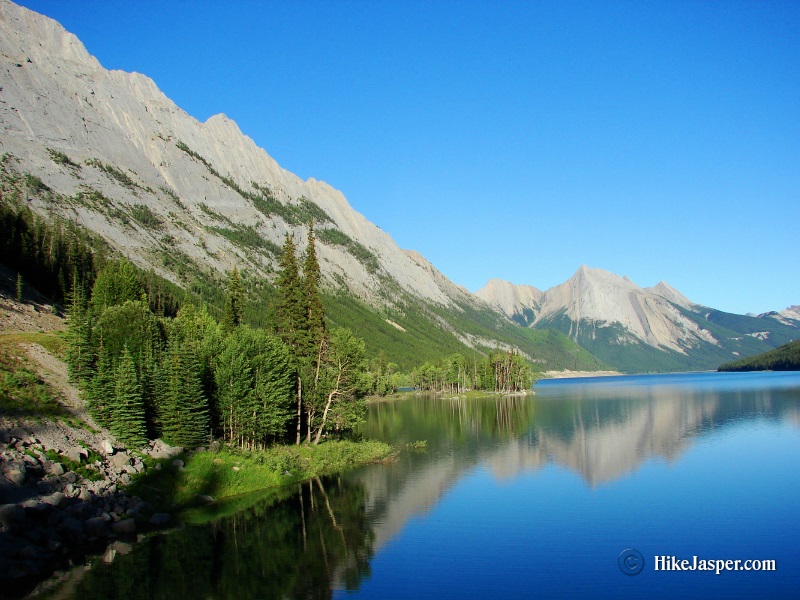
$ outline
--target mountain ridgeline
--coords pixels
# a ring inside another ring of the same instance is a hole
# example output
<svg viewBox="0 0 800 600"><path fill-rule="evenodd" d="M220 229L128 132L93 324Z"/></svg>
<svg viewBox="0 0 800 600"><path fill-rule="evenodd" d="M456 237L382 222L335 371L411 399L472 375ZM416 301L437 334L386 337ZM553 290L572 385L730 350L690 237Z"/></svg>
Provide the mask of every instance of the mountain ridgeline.
<svg viewBox="0 0 800 600"><path fill-rule="evenodd" d="M148 290L156 290L165 311L187 299L207 304L211 316L222 317L226 276L237 267L245 294L243 319L253 326L276 327L271 308L281 246L288 232L300 248L307 247L307 223L314 222L322 299L329 324L348 328L366 341L367 352L404 370L457 353L465 357L487 356L497 350L522 355L537 370L586 370L657 371L713 368L729 360L766 351L798 337L800 313L788 311L755 317L732 315L696 305L664 283L644 289L617 275L583 267L565 283L545 292L494 280L476 295L453 283L417 252L400 249L389 235L353 209L342 193L315 179L303 180L285 170L223 114L201 123L173 104L146 75L105 70L74 36L50 19L5 0L0 0L0 68L4 72L0 101L0 163L3 236L0 261L30 281L36 278L37 265L47 264L50 281L41 283L56 300L68 296L72 269L90 271L89 262L101 264L106 257L126 257L146 275Z"/></svg>

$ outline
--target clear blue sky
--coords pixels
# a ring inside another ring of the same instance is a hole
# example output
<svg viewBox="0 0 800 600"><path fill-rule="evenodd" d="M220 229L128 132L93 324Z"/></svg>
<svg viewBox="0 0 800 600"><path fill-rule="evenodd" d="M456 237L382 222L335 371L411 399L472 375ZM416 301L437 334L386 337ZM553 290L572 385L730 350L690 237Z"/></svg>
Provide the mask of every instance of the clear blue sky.
<svg viewBox="0 0 800 600"><path fill-rule="evenodd" d="M474 292L493 276L546 289L567 279L583 263L621 274L646 287L663 279L698 303L737 313L779 310L800 301L800 1L467 2L421 1L280 2L56 1L24 0L21 4L54 18L78 36L104 67L145 73L182 108L201 121L223 111L286 169L304 178L315 177L343 191L353 206L405 247L418 250L448 277Z"/></svg>

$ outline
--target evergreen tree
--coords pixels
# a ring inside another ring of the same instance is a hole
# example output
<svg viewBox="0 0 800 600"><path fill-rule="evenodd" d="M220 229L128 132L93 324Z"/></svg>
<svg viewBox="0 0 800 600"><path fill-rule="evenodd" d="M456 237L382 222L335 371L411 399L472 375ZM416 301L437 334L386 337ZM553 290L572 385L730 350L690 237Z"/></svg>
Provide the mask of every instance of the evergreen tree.
<svg viewBox="0 0 800 600"><path fill-rule="evenodd" d="M113 363L107 350L102 347L98 351L98 359L92 378L87 378L86 385L86 396L89 413L98 425L110 429L112 424L112 410L116 393L115 371Z"/></svg>
<svg viewBox="0 0 800 600"><path fill-rule="evenodd" d="M110 428L118 440L130 448L143 446L147 442L144 405L142 399L142 390L133 357L125 346L116 371L116 387L114 399L110 414L111 419Z"/></svg>
<svg viewBox="0 0 800 600"><path fill-rule="evenodd" d="M121 305L127 301L141 301L145 296L145 291L138 278L135 267L126 259L109 262L98 274L92 289L91 301L94 314L99 315L107 308L111 306Z"/></svg>
<svg viewBox="0 0 800 600"><path fill-rule="evenodd" d="M297 351L299 368L303 392L303 405L305 409L307 432L306 441L310 442L315 420L323 403L323 398L319 389L320 374L325 364L329 341L325 323L323 306L319 293L319 286L321 274L316 252L313 220L308 225L308 241L303 266L303 299L305 307L305 323L300 333Z"/></svg>
<svg viewBox="0 0 800 600"><path fill-rule="evenodd" d="M244 293L238 269L235 265L233 271L229 274L226 293L223 315L221 326L223 333L227 335L236 327L241 324L244 299Z"/></svg>
<svg viewBox="0 0 800 600"><path fill-rule="evenodd" d="M69 300L66 337L67 344L66 361L70 378L83 387L92 376L91 372L94 356L91 340L91 322L86 299L82 285L78 282L77 269L73 273L73 280Z"/></svg>
<svg viewBox="0 0 800 600"><path fill-rule="evenodd" d="M301 344L307 328L307 310L303 295L303 287L293 238L287 232L279 261L280 270L276 283L276 304L275 308L277 324L277 332L279 337L289 349L292 369L296 374L296 397L297 403L296 444L300 444L303 397L303 381L300 373L301 369Z"/></svg>
<svg viewBox="0 0 800 600"><path fill-rule="evenodd" d="M313 226L313 220L308 224L308 242L303 267L303 289L305 309L305 325L304 330L305 336L303 354L307 356L313 356L319 346L319 341L325 336L326 330L323 305L319 293L319 289L321 274L315 247L315 236Z"/></svg>
<svg viewBox="0 0 800 600"><path fill-rule="evenodd" d="M166 395L162 400L159 412L161 431L164 440L173 445L188 447L195 447L205 444L208 440L210 432L208 402L204 393L202 384L200 364L190 343L179 344L174 340L167 353L168 369L168 387Z"/></svg>
<svg viewBox="0 0 800 600"><path fill-rule="evenodd" d="M279 261L279 273L276 283L276 303L275 308L277 324L277 333L281 340L289 347L293 354L297 353L302 333L306 326L306 307L303 297L303 286L296 254L296 248L293 237L286 233Z"/></svg>

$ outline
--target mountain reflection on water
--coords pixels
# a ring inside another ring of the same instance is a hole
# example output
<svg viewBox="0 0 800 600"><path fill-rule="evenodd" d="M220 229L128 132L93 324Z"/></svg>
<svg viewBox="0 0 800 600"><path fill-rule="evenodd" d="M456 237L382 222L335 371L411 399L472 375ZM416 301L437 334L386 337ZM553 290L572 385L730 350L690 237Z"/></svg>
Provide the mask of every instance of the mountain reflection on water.
<svg viewBox="0 0 800 600"><path fill-rule="evenodd" d="M552 464L575 471L591 488L628 475L649 459L661 459L672 463L697 440L736 423L755 419L786 420L800 427L800 381L797 374L710 374L607 377L582 380L555 380L537 383L535 396L437 399L419 396L371 407L364 430L365 436L400 444L425 439L427 447L424 453L406 455L403 460L379 468L369 467L347 477L365 485L369 520L375 524L375 549L394 537L410 517L426 513L464 474L483 464L501 481Z"/></svg>
<svg viewBox="0 0 800 600"><path fill-rule="evenodd" d="M501 482L551 466L575 472L588 488L601 488L638 470L651 459L679 465L682 454L695 445L743 424L787 422L800 426L800 375L776 374L702 374L542 382L535 387L536 395L523 397L435 398L413 395L370 405L362 434L406 448L393 463L368 466L334 478L316 479L278 494L239 498L229 507L233 514L145 540L107 564L96 558L89 570L76 572L52 597L67 598L329 598L339 590L358 590L369 577L371 560L415 517L428 513L461 480L481 467ZM425 440L425 448L416 451L413 442Z"/></svg>

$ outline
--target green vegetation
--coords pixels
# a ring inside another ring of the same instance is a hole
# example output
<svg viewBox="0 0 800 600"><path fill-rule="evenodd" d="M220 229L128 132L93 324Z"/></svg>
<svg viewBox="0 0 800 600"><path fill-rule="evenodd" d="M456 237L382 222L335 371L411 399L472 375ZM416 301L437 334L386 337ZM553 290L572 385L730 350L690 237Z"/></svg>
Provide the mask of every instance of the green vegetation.
<svg viewBox="0 0 800 600"><path fill-rule="evenodd" d="M377 258L374 253L339 230L330 228L319 230L318 235L320 242L333 246L341 246L347 249L347 251L363 264L369 273L376 273L379 268L379 263Z"/></svg>
<svg viewBox="0 0 800 600"><path fill-rule="evenodd" d="M149 469L147 473L136 478L128 490L157 506L167 509L192 506L198 504L198 496L212 496L215 500L275 487L296 484L314 477L338 473L358 465L379 461L390 455L392 448L383 442L373 441L328 441L317 446L278 446L257 450L222 450L218 452L202 452L182 456L185 463L183 470L176 471L165 463L161 470Z"/></svg>
<svg viewBox="0 0 800 600"><path fill-rule="evenodd" d="M88 452L88 456L81 456L81 460L77 462L62 454L52 449L46 452L46 456L51 462L63 464L66 470L73 471L83 478L92 481L98 481L103 479L104 475L94 467L93 463L102 458L99 454L93 451Z"/></svg>
<svg viewBox="0 0 800 600"><path fill-rule="evenodd" d="M0 414L32 418L49 417L59 418L72 422L73 418L61 403L57 392L37 374L36 368L28 359L25 346L38 343L57 356L62 355L65 347L64 338L52 333L16 333L0 335Z"/></svg>
<svg viewBox="0 0 800 600"><path fill-rule="evenodd" d="M93 158L86 161L86 165L98 168L111 178L118 182L122 186L130 190L136 194L138 189L154 193L151 188L142 186L135 181L126 173L115 166L102 163L99 159Z"/></svg>
<svg viewBox="0 0 800 600"><path fill-rule="evenodd" d="M781 371L791 371L800 370L800 340L796 340L771 351L747 358L724 364L717 369L720 371L735 372L746 371L760 371L764 370Z"/></svg>
<svg viewBox="0 0 800 600"><path fill-rule="evenodd" d="M364 414L364 343L347 330L336 328L328 332L318 291L319 267L316 261L313 227L309 224L309 242L301 273L292 239L288 235L282 254L275 308L277 337L267 330L256 330L242 324L245 292L237 269L229 277L221 327L206 310L185 303L174 317L154 315L138 271L128 260L109 261L96 276L89 297L76 282L70 300L66 355L70 374L86 394L88 407L95 420L131 448L143 445L148 438L161 437L170 444L188 447L202 446L215 436L224 438L230 446L254 450L290 439L299 445L303 429L307 443L319 444L323 436L340 438L354 429Z"/></svg>
<svg viewBox="0 0 800 600"><path fill-rule="evenodd" d="M250 201L254 207L268 217L275 215L279 216L289 225L300 225L313 220L318 223L331 222L329 215L321 208L313 202L305 198L299 198L296 204L283 204L276 199L267 185L251 182L255 193L244 189L231 177L220 174L209 161L180 141L176 141L176 146L192 158L204 165L210 174L217 178L224 184L243 198Z"/></svg>
<svg viewBox="0 0 800 600"><path fill-rule="evenodd" d="M130 212L133 219L146 228L152 230L160 230L163 226L163 222L148 206L140 204L134 204L131 208Z"/></svg>
<svg viewBox="0 0 800 600"><path fill-rule="evenodd" d="M81 170L81 165L71 160L67 155L62 152L50 148L46 148L51 158L55 163L75 170Z"/></svg>

